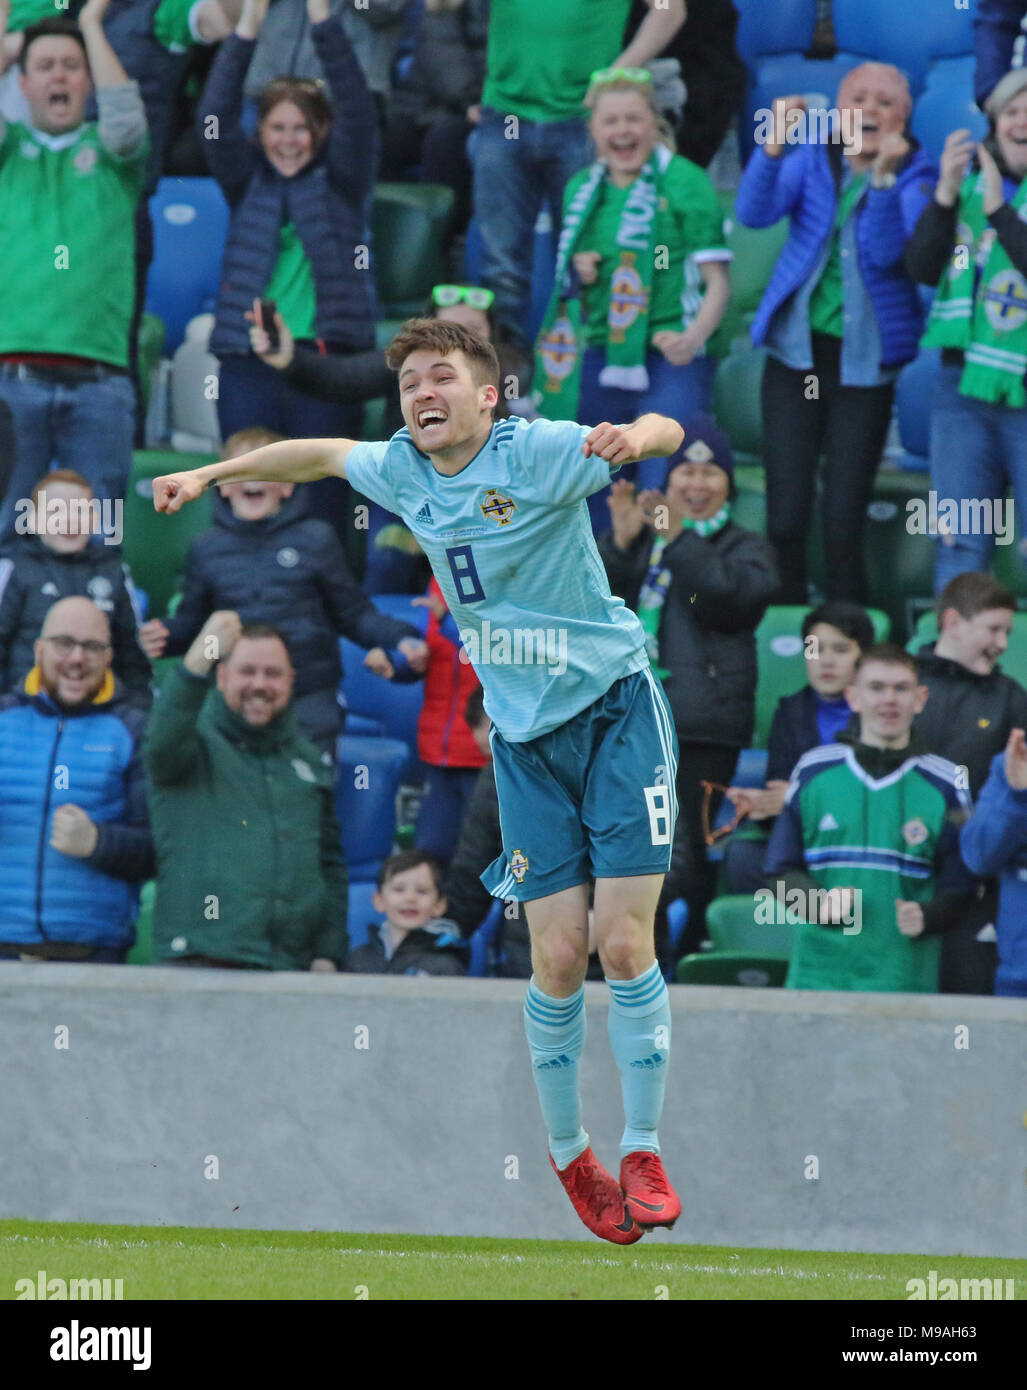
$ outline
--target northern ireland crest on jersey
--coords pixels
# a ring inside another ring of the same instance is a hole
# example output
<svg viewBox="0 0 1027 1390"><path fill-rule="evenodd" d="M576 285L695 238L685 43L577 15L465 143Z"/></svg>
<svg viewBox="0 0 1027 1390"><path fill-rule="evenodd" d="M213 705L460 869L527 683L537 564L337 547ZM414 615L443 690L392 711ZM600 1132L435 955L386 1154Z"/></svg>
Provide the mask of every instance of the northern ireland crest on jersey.
<svg viewBox="0 0 1027 1390"><path fill-rule="evenodd" d="M918 817L906 823L902 828L902 834L905 841L909 846L915 846L923 843L927 840L929 833L925 822Z"/></svg>
<svg viewBox="0 0 1027 1390"><path fill-rule="evenodd" d="M488 488L478 506L487 520L496 521L500 527L506 526L512 521L516 506L515 502L510 497L502 495L497 488Z"/></svg>
<svg viewBox="0 0 1027 1390"><path fill-rule="evenodd" d="M509 862L509 868L518 884L522 883L530 866L527 857L518 849L513 852Z"/></svg>

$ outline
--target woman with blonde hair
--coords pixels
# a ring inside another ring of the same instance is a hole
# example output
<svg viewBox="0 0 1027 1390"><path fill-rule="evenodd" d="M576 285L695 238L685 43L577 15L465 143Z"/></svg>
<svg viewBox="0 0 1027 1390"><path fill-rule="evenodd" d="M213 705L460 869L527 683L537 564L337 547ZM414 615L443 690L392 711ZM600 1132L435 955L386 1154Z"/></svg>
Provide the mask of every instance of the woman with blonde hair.
<svg viewBox="0 0 1027 1390"><path fill-rule="evenodd" d="M673 152L673 138L656 105L652 78L646 69L616 68L595 72L585 98L597 160L567 183L554 290L537 344L534 402L548 418L572 418L589 425L606 420L628 422L649 411L682 421L709 408L715 365L705 346L721 320L728 298L730 252L724 243L722 214L711 181L699 166ZM650 459L638 466L638 484L646 489L661 484L667 460ZM603 493L589 501L596 529L605 529L608 514Z"/></svg>

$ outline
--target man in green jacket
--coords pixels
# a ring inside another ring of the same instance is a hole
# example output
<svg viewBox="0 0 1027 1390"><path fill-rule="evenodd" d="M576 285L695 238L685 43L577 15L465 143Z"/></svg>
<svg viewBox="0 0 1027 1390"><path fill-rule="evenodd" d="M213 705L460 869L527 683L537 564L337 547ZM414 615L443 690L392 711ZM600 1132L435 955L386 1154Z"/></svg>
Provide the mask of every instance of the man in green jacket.
<svg viewBox="0 0 1027 1390"><path fill-rule="evenodd" d="M145 749L153 833L158 862L154 933L158 961L243 968L333 971L344 967L347 951L347 877L333 804L332 775L312 744L297 731L291 708L293 669L282 635L265 623L243 626L235 612L214 612L163 689L151 715ZM216 664L216 684L208 679Z"/></svg>

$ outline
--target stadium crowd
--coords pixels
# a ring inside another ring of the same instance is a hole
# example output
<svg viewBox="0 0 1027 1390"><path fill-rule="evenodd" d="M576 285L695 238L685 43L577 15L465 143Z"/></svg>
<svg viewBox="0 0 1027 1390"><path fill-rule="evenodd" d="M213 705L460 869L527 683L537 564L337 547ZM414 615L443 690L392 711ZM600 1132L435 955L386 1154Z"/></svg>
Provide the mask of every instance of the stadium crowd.
<svg viewBox="0 0 1027 1390"><path fill-rule="evenodd" d="M652 410L681 422L686 438L676 455L626 467L587 504L611 590L637 613L679 737L677 836L657 923L661 966L723 956L715 903L744 896L750 923L770 891L773 925L790 929L789 987L1027 994L1027 690L1000 669L1019 602L993 574L995 530L942 526L933 580L937 635L910 654L871 603L866 515L894 427L899 373L928 349L941 353L928 414L930 489L957 504L1013 496L1027 519L1027 69L1011 65L1025 4L983 0L962 19L976 63L934 154L913 134L914 88L903 64L861 52L838 83L831 126L816 129L808 93L771 90L766 139L750 139L736 9L726 0L405 0L0 0L0 723L0 958L466 975L485 921L495 973L530 976L530 944L518 903L496 909L478 877L503 849L482 691L441 593L407 527L339 482L226 485L175 578L176 602L150 613L119 547L148 391L137 347L155 241L149 199L169 175L216 180L228 223L210 333L222 458L283 438L362 437L383 398L386 436L402 426L395 381L375 340L382 313L370 227L376 182L418 182L450 191L438 252L446 279L421 287L425 316L452 319L495 343L502 369L501 415L627 423ZM388 821L401 783L420 787L417 820L359 858L361 752L383 731L353 723L339 694L354 665L384 711L405 691L418 704L416 742L387 784ZM756 733L760 623L780 605L799 606L807 684L779 700L758 777L734 782ZM741 327L765 360L759 390L766 534L742 513L732 416L746 404L714 389ZM735 284L750 272L725 232L725 192L742 226L778 230L778 248L745 325L734 314ZM554 229L546 275L539 277L535 225L547 209ZM829 60L831 5L820 4L811 53ZM131 951L147 885L153 939ZM817 516L824 559L807 544Z"/></svg>

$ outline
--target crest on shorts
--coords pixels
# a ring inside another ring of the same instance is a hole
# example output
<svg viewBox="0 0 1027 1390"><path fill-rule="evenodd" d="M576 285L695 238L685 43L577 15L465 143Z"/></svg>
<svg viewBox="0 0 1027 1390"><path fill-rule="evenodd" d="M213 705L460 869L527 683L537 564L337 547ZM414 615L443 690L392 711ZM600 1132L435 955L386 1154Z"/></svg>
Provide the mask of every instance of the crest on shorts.
<svg viewBox="0 0 1027 1390"><path fill-rule="evenodd" d="M505 497L495 488L488 488L485 493L483 498L479 505L485 518L497 521L500 527L506 526L512 521L516 505L511 497Z"/></svg>
<svg viewBox="0 0 1027 1390"><path fill-rule="evenodd" d="M927 826L921 818L915 818L905 824L902 828L902 834L906 843L911 846L916 846L927 840L929 834Z"/></svg>
<svg viewBox="0 0 1027 1390"><path fill-rule="evenodd" d="M522 883L527 872L530 866L527 857L518 849L513 852L509 862L509 867L518 884Z"/></svg>

